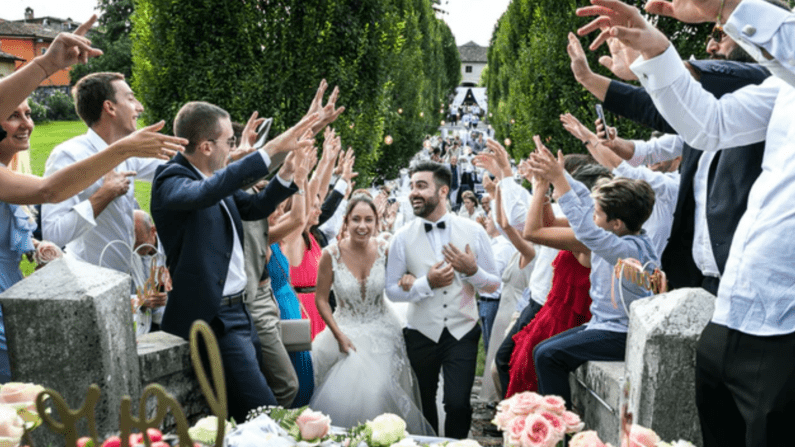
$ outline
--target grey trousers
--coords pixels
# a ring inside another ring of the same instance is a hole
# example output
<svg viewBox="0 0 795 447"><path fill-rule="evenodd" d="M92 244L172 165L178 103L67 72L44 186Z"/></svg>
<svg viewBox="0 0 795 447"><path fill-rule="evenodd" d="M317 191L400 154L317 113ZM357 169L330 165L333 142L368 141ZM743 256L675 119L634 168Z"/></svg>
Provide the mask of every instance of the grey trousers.
<svg viewBox="0 0 795 447"><path fill-rule="evenodd" d="M285 408L289 408L298 393L299 383L295 370L281 339L280 316L278 305L274 297L269 278L257 288L256 296L247 303L261 345L262 357L260 368L273 392L278 403Z"/></svg>

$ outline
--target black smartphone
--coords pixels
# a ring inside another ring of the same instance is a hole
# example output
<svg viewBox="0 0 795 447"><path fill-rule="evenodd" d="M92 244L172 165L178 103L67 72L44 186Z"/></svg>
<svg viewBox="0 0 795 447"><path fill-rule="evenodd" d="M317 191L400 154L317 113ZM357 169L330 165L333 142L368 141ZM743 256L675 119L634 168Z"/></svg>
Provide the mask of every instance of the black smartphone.
<svg viewBox="0 0 795 447"><path fill-rule="evenodd" d="M607 126L606 120L602 105L600 104L596 104L595 107L598 118L600 118L603 126Z"/></svg>

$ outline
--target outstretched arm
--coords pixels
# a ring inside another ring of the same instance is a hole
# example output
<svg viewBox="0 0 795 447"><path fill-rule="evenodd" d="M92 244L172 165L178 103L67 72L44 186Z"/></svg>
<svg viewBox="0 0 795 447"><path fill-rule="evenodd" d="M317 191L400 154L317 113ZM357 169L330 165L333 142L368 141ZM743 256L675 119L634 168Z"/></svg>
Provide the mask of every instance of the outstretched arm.
<svg viewBox="0 0 795 447"><path fill-rule="evenodd" d="M0 82L0 116L6 117L37 88L39 84L55 73L77 63L86 63L89 58L102 55L102 51L91 47L91 41L83 36L93 25L97 19L97 15L93 15L73 33L60 33L49 46L45 54L37 57Z"/></svg>
<svg viewBox="0 0 795 447"><path fill-rule="evenodd" d="M75 195L87 188L126 159L132 157L146 157L167 159L183 149L181 145L187 144L187 140L158 133L165 123L161 122L139 130L128 136L114 143L104 150L92 156L65 167L44 178L18 174L4 168L0 169L0 200L10 203L23 204L57 203Z"/></svg>

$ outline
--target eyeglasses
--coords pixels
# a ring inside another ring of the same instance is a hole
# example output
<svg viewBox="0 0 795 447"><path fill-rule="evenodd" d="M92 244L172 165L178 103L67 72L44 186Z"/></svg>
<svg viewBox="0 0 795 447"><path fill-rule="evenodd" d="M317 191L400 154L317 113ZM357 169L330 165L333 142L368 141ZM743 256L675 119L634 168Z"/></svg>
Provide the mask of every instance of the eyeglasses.
<svg viewBox="0 0 795 447"><path fill-rule="evenodd" d="M716 24L711 32L708 36L708 43L710 41L709 40L713 40L717 43L721 42L727 34L723 31L723 27L720 25Z"/></svg>
<svg viewBox="0 0 795 447"><path fill-rule="evenodd" d="M236 146L237 140L236 136L233 136L226 140L227 145L231 148L237 147ZM217 143L217 140L213 139L209 139L206 141L210 141L214 143Z"/></svg>

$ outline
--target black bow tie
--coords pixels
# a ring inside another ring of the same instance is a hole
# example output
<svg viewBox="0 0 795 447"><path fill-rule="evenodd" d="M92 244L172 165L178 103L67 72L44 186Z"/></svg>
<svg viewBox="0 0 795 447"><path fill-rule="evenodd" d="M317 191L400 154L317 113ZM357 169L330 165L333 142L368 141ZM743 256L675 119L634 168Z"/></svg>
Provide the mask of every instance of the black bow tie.
<svg viewBox="0 0 795 447"><path fill-rule="evenodd" d="M430 223L425 223L425 230L426 232L430 232L433 229L434 225ZM445 229L446 226L444 221L440 222L439 222L435 225L440 229Z"/></svg>

